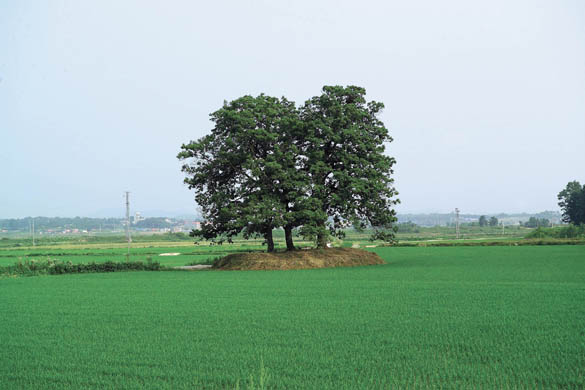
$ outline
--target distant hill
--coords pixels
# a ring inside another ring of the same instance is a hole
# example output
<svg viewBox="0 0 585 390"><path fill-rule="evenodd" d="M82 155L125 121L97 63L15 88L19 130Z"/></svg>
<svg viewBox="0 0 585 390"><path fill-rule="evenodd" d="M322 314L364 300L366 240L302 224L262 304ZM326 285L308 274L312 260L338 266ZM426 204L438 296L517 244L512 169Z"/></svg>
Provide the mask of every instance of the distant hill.
<svg viewBox="0 0 585 390"><path fill-rule="evenodd" d="M78 217L71 218L63 217L34 217L35 231L66 230L107 231L124 229L125 218L100 218ZM181 227L185 230L191 230L194 221L201 221L200 217L196 215L157 216L153 217L147 215L138 222L131 217L133 229L165 229ZM398 223L411 222L420 226L444 226L453 224L455 220L455 213L433 213L429 214L397 214ZM494 214L482 214L488 217L494 216L507 225L512 225L528 221L530 217L544 218L556 224L560 223L561 213L554 211L545 211L538 213L530 213L508 214L504 213ZM31 227L32 217L16 219L0 219L0 231L17 232L28 232ZM460 223L477 222L481 214L460 214Z"/></svg>
<svg viewBox="0 0 585 390"><path fill-rule="evenodd" d="M99 218L77 217L72 218L62 217L34 217L34 221L35 231L40 232L69 233L75 230L80 232L85 231L119 231L125 229L125 218ZM152 217L142 218L138 220L131 216L131 224L133 230L153 229L162 229L183 228L186 230L190 230L197 219L193 217L182 218ZM27 232L31 230L33 218L31 217L16 219L0 219L0 231L11 232Z"/></svg>
<svg viewBox="0 0 585 390"><path fill-rule="evenodd" d="M492 214L486 213L484 214L460 214L460 223L477 222L481 215L486 215L488 218L494 216L508 225L513 225L527 221L531 217L540 218L544 218L549 220L556 224L560 223L561 215L558 211L545 211L537 213L520 213L512 214L500 213ZM411 222L421 226L445 226L455 222L455 213L432 213L430 214L398 214L397 217L399 223Z"/></svg>

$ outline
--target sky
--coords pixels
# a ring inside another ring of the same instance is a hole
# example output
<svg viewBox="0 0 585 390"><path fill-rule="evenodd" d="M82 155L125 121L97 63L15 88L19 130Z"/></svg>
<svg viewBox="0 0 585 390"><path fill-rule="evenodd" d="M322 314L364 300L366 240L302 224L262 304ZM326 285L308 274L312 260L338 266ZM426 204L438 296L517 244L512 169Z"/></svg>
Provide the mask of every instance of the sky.
<svg viewBox="0 0 585 390"><path fill-rule="evenodd" d="M556 195L572 179L585 183L585 1L494 0L479 2L465 0L361 1L106 1L5 1L0 3L0 219L33 216L123 216L124 210L123 191L130 191L131 209L148 214L188 214L196 211L193 195L185 186L177 155L182 144L210 133L209 114L228 101L246 94L284 96L300 104L319 93L323 85L358 85L366 88L368 99L384 102L386 108L381 116L394 140L386 151L396 158L395 183L400 198L399 213L451 212L457 206L463 213L534 212L558 209Z"/></svg>

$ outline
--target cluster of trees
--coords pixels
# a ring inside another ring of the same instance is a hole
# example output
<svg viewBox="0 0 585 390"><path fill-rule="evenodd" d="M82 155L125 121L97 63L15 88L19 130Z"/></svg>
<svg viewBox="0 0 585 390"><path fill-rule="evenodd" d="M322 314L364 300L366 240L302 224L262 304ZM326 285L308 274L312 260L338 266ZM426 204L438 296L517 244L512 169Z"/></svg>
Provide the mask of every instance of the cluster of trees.
<svg viewBox="0 0 585 390"><path fill-rule="evenodd" d="M35 217L34 220L36 230L59 229L69 229L73 228L82 230L109 229L120 228L122 220L117 218L98 218L76 217L72 218L60 217ZM27 217L28 218L12 219L0 219L0 229L4 229L12 231L29 231L33 218Z"/></svg>
<svg viewBox="0 0 585 390"><path fill-rule="evenodd" d="M578 181L573 181L568 183L566 187L558 194L559 206L562 212L562 220L567 223L571 223L576 225L585 224L585 185L582 186Z"/></svg>
<svg viewBox="0 0 585 390"><path fill-rule="evenodd" d="M551 225L551 223L549 219L543 218L530 217L529 220L523 223L521 222L522 226L530 228L547 227Z"/></svg>
<svg viewBox="0 0 585 390"><path fill-rule="evenodd" d="M344 237L343 229L349 226L359 229L374 227L373 239L393 240L396 217L393 207L397 202L392 176L395 159L385 154L385 144L392 141L385 126L378 116L384 106L381 102L366 101L364 88L354 86L324 86L321 95L313 97L300 107L285 98L276 98L262 94L256 97L245 96L228 103L210 115L214 127L209 135L182 145L178 158L186 162L181 169L186 175L185 182L194 192L206 223L191 235L220 243L242 233L245 238L256 236L264 237L269 252L274 250L273 229L284 228L287 250L294 250L293 233L294 228L304 237L314 239L319 247L326 247L329 235Z"/></svg>
<svg viewBox="0 0 585 390"><path fill-rule="evenodd" d="M490 217L489 219L484 215L480 216L480 217L478 222L480 227L489 226L497 226L499 222L497 218L494 216Z"/></svg>
<svg viewBox="0 0 585 390"><path fill-rule="evenodd" d="M38 231L69 229L90 230L100 230L98 229L108 230L121 229L124 225L126 219L120 218L98 218L76 217L72 218L60 217L29 217L18 219L0 219L0 229L12 231L29 231L34 218L35 229ZM132 227L141 228L170 228L176 225L175 221L168 222L168 219L164 217L151 217L139 221Z"/></svg>
<svg viewBox="0 0 585 390"><path fill-rule="evenodd" d="M167 218L163 217L151 217L140 220L133 225L134 227L139 228L154 229L159 228L170 228L174 225L168 222Z"/></svg>
<svg viewBox="0 0 585 390"><path fill-rule="evenodd" d="M404 222L396 224L397 230L397 232L402 233L419 233L420 231L420 227L416 224L410 221L406 222Z"/></svg>

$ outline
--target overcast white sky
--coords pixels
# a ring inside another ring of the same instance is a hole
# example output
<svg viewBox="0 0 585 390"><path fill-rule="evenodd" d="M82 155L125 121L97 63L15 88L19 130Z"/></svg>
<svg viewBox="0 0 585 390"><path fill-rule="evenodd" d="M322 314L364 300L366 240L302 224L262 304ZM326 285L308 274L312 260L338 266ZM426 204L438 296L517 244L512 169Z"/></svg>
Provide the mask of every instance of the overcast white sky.
<svg viewBox="0 0 585 390"><path fill-rule="evenodd" d="M122 192L131 191L133 211L193 212L195 206L176 159L181 144L210 132L209 113L220 107L224 99L230 100L246 94L284 95L298 103L318 93L323 85L350 84L366 87L369 99L383 101L387 107L382 117L395 140L387 151L397 159L395 182L402 201L398 212L448 212L459 206L463 213L528 212L557 209L556 194L571 180L585 181L585 1L506 0L476 1L189 1L13 1L0 3L0 218L33 216L124 215Z"/></svg>

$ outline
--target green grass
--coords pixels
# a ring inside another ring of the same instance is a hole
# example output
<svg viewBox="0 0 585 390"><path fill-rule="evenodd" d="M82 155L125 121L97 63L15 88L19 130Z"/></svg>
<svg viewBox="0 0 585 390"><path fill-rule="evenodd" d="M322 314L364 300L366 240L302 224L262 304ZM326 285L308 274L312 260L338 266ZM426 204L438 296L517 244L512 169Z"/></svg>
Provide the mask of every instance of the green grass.
<svg viewBox="0 0 585 390"><path fill-rule="evenodd" d="M12 265L19 261L34 259L39 260L44 260L48 258L76 263L101 262L110 261L119 262L126 261L127 247L110 247L102 245L97 246L78 246L44 247L32 247L13 249L0 249L0 266ZM257 251L266 250L260 245L251 245L247 246L235 245L209 246L194 246L191 242L190 245L172 246L163 246L131 247L129 260L134 261L145 261L148 256L166 266L178 266L199 263L206 263L219 256L242 251ZM159 256L164 253L181 253L177 256Z"/></svg>
<svg viewBox="0 0 585 390"><path fill-rule="evenodd" d="M512 247L374 248L389 264L379 266L295 271L140 272L105 274L49 276L0 280L0 388L236 388L246 388L252 379L257 386L262 378L268 388L553 388L584 388L585 380L585 247L579 246Z"/></svg>

